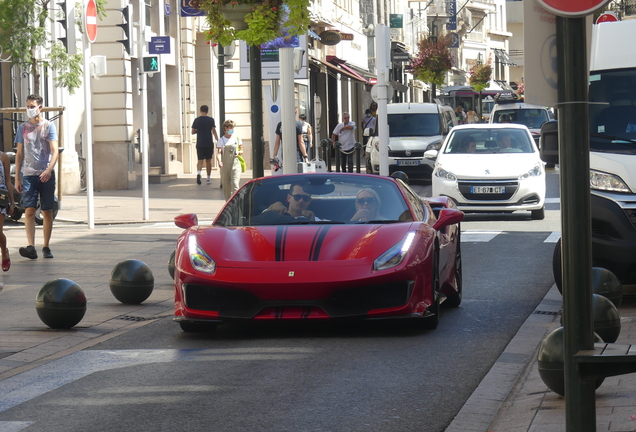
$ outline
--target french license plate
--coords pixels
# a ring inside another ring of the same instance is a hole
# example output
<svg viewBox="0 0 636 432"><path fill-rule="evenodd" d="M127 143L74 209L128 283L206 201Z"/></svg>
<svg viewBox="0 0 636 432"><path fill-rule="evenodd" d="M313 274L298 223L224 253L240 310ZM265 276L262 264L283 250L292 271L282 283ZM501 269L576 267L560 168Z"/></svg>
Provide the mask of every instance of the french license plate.
<svg viewBox="0 0 636 432"><path fill-rule="evenodd" d="M471 186L469 191L473 194L504 194L505 192L505 187L503 186Z"/></svg>
<svg viewBox="0 0 636 432"><path fill-rule="evenodd" d="M420 161L418 160L397 160L397 165L400 166L418 166L420 165Z"/></svg>

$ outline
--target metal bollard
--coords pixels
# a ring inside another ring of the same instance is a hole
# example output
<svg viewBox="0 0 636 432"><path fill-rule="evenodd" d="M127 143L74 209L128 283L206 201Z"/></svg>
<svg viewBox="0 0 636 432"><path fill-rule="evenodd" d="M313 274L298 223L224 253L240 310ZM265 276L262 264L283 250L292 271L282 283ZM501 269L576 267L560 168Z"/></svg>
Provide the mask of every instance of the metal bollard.
<svg viewBox="0 0 636 432"><path fill-rule="evenodd" d="M335 156L336 172L340 172L341 156L340 147L341 149L341 144L338 140L334 145L335 149Z"/></svg>
<svg viewBox="0 0 636 432"><path fill-rule="evenodd" d="M331 173L331 166L330 153L329 149L330 149L331 140L326 138L321 141L322 160L324 160L327 166L327 171Z"/></svg>
<svg viewBox="0 0 636 432"><path fill-rule="evenodd" d="M361 173L361 153L362 145L360 142L356 142L354 146L355 150L356 173Z"/></svg>

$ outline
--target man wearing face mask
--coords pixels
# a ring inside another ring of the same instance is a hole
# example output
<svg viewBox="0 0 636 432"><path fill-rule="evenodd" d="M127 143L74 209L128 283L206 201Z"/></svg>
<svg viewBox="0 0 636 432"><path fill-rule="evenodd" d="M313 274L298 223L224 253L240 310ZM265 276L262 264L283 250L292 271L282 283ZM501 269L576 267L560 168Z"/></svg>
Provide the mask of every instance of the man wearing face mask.
<svg viewBox="0 0 636 432"><path fill-rule="evenodd" d="M26 101L28 121L19 126L14 142L17 146L16 163L15 189L23 195L23 202L25 209L25 227L28 245L19 249L20 255L30 259L37 259L38 255L35 246L35 213L39 197L43 218L43 244L42 253L44 258L53 258L49 243L52 231L53 219L52 211L55 203L55 174L54 170L58 157L58 138L55 124L43 118L41 112L43 101L41 96L33 94L28 96Z"/></svg>

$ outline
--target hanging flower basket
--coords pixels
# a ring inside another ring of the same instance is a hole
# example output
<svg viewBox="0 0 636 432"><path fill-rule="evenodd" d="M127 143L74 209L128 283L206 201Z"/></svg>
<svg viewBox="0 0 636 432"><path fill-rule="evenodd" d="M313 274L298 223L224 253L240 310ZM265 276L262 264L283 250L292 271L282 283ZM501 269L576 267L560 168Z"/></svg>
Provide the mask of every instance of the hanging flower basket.
<svg viewBox="0 0 636 432"><path fill-rule="evenodd" d="M225 4L220 9L220 13L222 14L223 18L230 22L235 31L239 31L248 29L248 26L245 20L247 14L251 13L255 7L255 5L249 4Z"/></svg>
<svg viewBox="0 0 636 432"><path fill-rule="evenodd" d="M207 36L207 41L219 43L224 46L228 46L235 40L244 40L249 46L259 46L282 36L293 36L305 34L310 23L309 14L310 0L192 0L193 5L205 12L209 30Z"/></svg>

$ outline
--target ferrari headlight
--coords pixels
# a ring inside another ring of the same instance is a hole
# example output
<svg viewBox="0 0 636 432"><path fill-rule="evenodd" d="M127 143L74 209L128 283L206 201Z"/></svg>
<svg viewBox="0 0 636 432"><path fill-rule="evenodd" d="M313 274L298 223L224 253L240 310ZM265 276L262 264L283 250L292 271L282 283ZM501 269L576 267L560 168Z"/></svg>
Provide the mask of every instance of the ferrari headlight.
<svg viewBox="0 0 636 432"><path fill-rule="evenodd" d="M590 171L590 185L591 189L601 190L606 191L627 193L631 193L630 189L625 183L619 176L607 173L591 170Z"/></svg>
<svg viewBox="0 0 636 432"><path fill-rule="evenodd" d="M444 169L440 167L437 167L435 171L435 176L446 180L455 181L457 180L457 177L451 172Z"/></svg>
<svg viewBox="0 0 636 432"><path fill-rule="evenodd" d="M194 269L203 272L211 274L215 272L216 266L215 262L198 244L195 235L190 235L188 242L188 250L191 263Z"/></svg>
<svg viewBox="0 0 636 432"><path fill-rule="evenodd" d="M378 258L374 262L373 270L385 270L396 266L400 264L409 250L413 242L415 236L415 232L409 232L402 240L393 246Z"/></svg>
<svg viewBox="0 0 636 432"><path fill-rule="evenodd" d="M430 144L426 147L427 152L429 150L439 150L441 146L441 141L437 141L439 142L435 142Z"/></svg>
<svg viewBox="0 0 636 432"><path fill-rule="evenodd" d="M536 177L541 175L542 173L542 165L541 163L537 163L533 168L526 172L520 175L519 178L520 180L527 179L531 177Z"/></svg>

